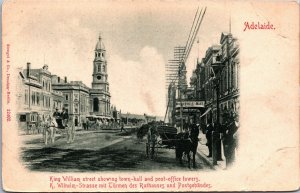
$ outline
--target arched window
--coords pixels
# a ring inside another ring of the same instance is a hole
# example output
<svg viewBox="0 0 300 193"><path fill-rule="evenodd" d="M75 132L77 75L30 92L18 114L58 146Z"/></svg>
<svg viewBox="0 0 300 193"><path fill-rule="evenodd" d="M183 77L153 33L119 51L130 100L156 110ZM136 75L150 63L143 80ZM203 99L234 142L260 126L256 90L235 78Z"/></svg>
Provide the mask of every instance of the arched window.
<svg viewBox="0 0 300 193"><path fill-rule="evenodd" d="M93 112L99 112L99 99L98 98L94 98L93 101Z"/></svg>
<svg viewBox="0 0 300 193"><path fill-rule="evenodd" d="M97 57L97 53L95 51L95 57Z"/></svg>
<svg viewBox="0 0 300 193"><path fill-rule="evenodd" d="M105 72L105 65L103 65L103 72Z"/></svg>

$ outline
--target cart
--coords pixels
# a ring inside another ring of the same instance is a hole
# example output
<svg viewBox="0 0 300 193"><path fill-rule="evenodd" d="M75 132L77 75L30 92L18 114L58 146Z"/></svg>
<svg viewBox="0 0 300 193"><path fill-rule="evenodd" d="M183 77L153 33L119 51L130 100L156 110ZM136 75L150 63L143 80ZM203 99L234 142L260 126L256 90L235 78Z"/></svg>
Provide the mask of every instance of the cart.
<svg viewBox="0 0 300 193"><path fill-rule="evenodd" d="M151 158L152 159L155 157L153 156L158 154L157 153L158 149L163 149L161 148L168 149L175 149L177 140L176 138L177 134L177 129L174 127L169 126L165 125L153 125L155 126L150 126L150 127L147 134L146 151L146 156Z"/></svg>
<svg viewBox="0 0 300 193"><path fill-rule="evenodd" d="M25 131L25 134L28 135L32 134L36 134L40 133L40 121L41 123L39 116L41 115L37 112L33 111L29 111L27 112L19 112L18 115L18 119L19 129L20 127L21 131Z"/></svg>

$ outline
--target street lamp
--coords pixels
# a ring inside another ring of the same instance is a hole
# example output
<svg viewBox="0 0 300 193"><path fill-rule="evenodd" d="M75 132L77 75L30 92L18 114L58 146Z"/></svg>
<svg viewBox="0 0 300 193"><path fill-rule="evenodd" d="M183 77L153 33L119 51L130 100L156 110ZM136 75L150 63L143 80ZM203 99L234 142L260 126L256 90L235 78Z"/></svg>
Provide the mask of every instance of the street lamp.
<svg viewBox="0 0 300 193"><path fill-rule="evenodd" d="M216 88L216 100L217 112L217 116L215 128L212 135L212 150L213 164L216 165L218 160L222 160L221 151L221 141L220 136L221 130L220 125L221 127L220 120L220 112L219 101L220 89L221 75L224 68L224 66L222 63L218 62L217 62L212 65L211 64L212 68L211 77L213 78L214 86L215 90Z"/></svg>

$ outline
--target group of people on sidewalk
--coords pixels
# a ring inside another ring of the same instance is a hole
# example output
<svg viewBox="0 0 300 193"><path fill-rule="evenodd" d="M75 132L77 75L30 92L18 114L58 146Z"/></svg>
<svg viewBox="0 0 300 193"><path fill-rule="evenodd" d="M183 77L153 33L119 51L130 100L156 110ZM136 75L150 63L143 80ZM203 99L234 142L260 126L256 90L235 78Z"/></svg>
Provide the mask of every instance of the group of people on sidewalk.
<svg viewBox="0 0 300 193"><path fill-rule="evenodd" d="M221 123L214 122L208 123L209 124L202 126L204 127L203 132L205 134L207 141L206 146L208 147L209 153L208 157L212 157L215 152L216 157L217 161L222 161L222 159L221 154L222 156L221 147L221 143L223 143L224 155L224 156L226 160L226 167L230 167L235 160L235 150L237 149L238 143L238 133L237 133L239 125L238 118L237 114L233 113L229 113L225 112L223 116L223 122Z"/></svg>
<svg viewBox="0 0 300 193"><path fill-rule="evenodd" d="M93 119L90 120L90 119L86 117L82 117L81 121L83 130L89 130L106 129L115 129L120 127L120 123L115 120L108 120L99 118Z"/></svg>
<svg viewBox="0 0 300 193"><path fill-rule="evenodd" d="M208 147L209 153L206 157L213 157L213 161L214 159L216 164L217 161L222 161L222 152L226 160L226 168L230 167L235 160L235 151L238 145L238 130L239 126L238 115L233 112L226 111L222 117L222 123L218 123L217 120L213 122L211 118L207 124L197 124L192 120L189 122L183 122L183 128L182 133L194 132L198 132L192 136L198 136L199 130L194 128L199 128L205 135L207 141L205 145ZM177 130L181 128L180 127L175 126ZM223 143L223 153L221 147Z"/></svg>

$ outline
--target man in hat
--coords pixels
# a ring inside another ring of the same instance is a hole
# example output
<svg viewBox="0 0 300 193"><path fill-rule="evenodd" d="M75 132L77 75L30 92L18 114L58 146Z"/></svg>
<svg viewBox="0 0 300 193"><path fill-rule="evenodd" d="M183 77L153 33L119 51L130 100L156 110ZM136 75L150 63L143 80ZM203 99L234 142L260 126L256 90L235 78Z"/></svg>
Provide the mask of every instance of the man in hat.
<svg viewBox="0 0 300 193"><path fill-rule="evenodd" d="M54 113L53 112L53 117L55 120L58 126L59 127L63 126L62 125L61 113L57 110L59 109L57 107Z"/></svg>
<svg viewBox="0 0 300 193"><path fill-rule="evenodd" d="M66 107L65 109L64 106L62 110L64 111L61 113L62 123L64 128L68 126L67 125L69 117Z"/></svg>
<svg viewBox="0 0 300 193"><path fill-rule="evenodd" d="M235 159L235 152L237 140L235 137L236 133L238 129L237 114L233 113L231 113L231 114L225 128L223 135L224 153L226 160L226 167L230 167L234 161Z"/></svg>
<svg viewBox="0 0 300 193"><path fill-rule="evenodd" d="M212 123L214 122L208 123L206 129L206 134L205 132L207 141L206 146L207 146L209 151L209 155L206 156L208 157L212 157L212 133L214 129L214 125L213 125L214 123Z"/></svg>
<svg viewBox="0 0 300 193"><path fill-rule="evenodd" d="M60 111L59 113L58 108L56 108L54 114L53 112L53 117L57 119L58 118L60 117Z"/></svg>

